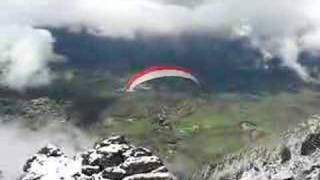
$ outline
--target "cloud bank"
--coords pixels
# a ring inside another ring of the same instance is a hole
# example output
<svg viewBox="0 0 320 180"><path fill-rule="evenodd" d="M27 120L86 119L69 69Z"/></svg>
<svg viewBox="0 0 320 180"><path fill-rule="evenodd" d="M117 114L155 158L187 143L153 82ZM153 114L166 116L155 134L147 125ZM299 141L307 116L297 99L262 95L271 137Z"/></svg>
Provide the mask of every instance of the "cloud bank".
<svg viewBox="0 0 320 180"><path fill-rule="evenodd" d="M244 38L250 40L252 47L260 51L264 56L266 61L274 57L281 58L283 65L292 69L303 79L307 81L311 80L307 69L299 63L299 56L301 52L318 52L320 43L320 12L317 7L320 7L320 0L281 0L277 1L263 0L245 0L241 1L235 0L177 0L173 1L163 0L67 0L5 0L0 2L1 11L0 16L0 29L6 29L10 26L20 27L16 31L20 39L12 38L5 43L10 45L0 45L0 57L17 52L14 47L18 45L19 57L13 56L6 57L4 61L10 64L8 68L1 68L8 72L4 76L4 82L13 88L20 89L27 86L35 86L50 83L48 64L56 55L53 50L54 39L47 30L40 28L63 28L75 33L85 31L98 36L116 37L132 39L138 35L160 35L205 34L225 38ZM33 85L28 78L22 79L20 72L16 66L23 61L32 61L36 66L28 65L32 70L25 70L23 76L35 78L39 76L49 78L39 78ZM26 52L32 52L38 58L23 58ZM3 37L12 36L10 28L1 33ZM14 83L17 78L20 82L15 88Z"/></svg>
<svg viewBox="0 0 320 180"><path fill-rule="evenodd" d="M36 152L47 144L54 144L63 147L64 152L68 154L73 154L89 147L86 146L94 141L87 137L79 130L73 127L57 124L46 127L38 131L33 131L20 127L16 124L0 124L0 158L1 160L0 165L0 169L3 173L5 180L15 179L24 171L22 171L24 163Z"/></svg>
<svg viewBox="0 0 320 180"><path fill-rule="evenodd" d="M53 76L49 68L48 64L62 58L53 52L53 44L54 40L50 33L47 30L35 29L28 27L8 27L6 28L0 29L0 54L1 84L17 90L23 90L24 88L47 85L51 82Z"/></svg>

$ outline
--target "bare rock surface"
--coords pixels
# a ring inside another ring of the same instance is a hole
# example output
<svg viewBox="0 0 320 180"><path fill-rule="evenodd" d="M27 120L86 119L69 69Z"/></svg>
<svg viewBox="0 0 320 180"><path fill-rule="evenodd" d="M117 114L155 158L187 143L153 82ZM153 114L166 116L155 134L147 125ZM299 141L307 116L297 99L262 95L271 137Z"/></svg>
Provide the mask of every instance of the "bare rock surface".
<svg viewBox="0 0 320 180"><path fill-rule="evenodd" d="M68 157L57 147L53 145L48 145L43 148L28 160L24 166L24 172L20 180L102 180L174 180L175 178L167 169L162 161L150 151L148 149L131 145L123 136L113 136L95 144L93 148L82 153L80 153L73 157Z"/></svg>
<svg viewBox="0 0 320 180"><path fill-rule="evenodd" d="M283 134L281 138L277 144L270 147L270 145L255 147L255 148L243 151L237 154L230 155L224 158L223 161L206 166L202 170L195 174L192 179L207 180L320 180L320 116L313 116L307 121L299 125L298 127Z"/></svg>
<svg viewBox="0 0 320 180"><path fill-rule="evenodd" d="M33 99L27 101L23 101L19 103L18 107L19 111L18 114L22 117L26 119L31 119L35 122L35 119L53 119L63 121L68 119L69 118L66 112L66 107L67 109L68 103L66 102L59 102L55 100L47 98L48 97L43 97L39 98Z"/></svg>

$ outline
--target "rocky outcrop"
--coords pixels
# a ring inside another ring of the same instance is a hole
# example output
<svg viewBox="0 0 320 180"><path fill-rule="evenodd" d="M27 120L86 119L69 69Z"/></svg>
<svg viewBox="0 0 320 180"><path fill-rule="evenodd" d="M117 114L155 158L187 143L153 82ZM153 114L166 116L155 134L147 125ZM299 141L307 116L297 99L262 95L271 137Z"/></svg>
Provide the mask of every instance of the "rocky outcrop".
<svg viewBox="0 0 320 180"><path fill-rule="evenodd" d="M67 156L58 148L52 145L48 145L40 150L40 151L28 160L24 167L24 174L20 180L89 180L168 180L175 180L174 176L168 172L162 161L158 157L154 155L147 149L130 145L124 137L120 136L114 136L95 144L93 148L83 153L81 153L71 158Z"/></svg>
<svg viewBox="0 0 320 180"><path fill-rule="evenodd" d="M313 116L313 117L298 127L283 134L280 143L271 147L258 147L226 157L222 162L212 164L207 166L201 170L201 172L196 173L192 179L211 180L320 180L320 116Z"/></svg>
<svg viewBox="0 0 320 180"><path fill-rule="evenodd" d="M71 103L67 101L55 100L47 97L43 97L32 99L13 99L2 97L0 100L0 115L1 117L0 122L9 122L15 120L19 120L22 122L26 122L26 124L30 125L44 124L48 123L48 118L50 121L65 121L70 119L70 115L67 113L67 109L71 106Z"/></svg>
<svg viewBox="0 0 320 180"><path fill-rule="evenodd" d="M22 117L26 119L32 119L34 122L35 118L37 119L48 119L48 117L51 119L64 120L68 119L68 117L66 112L66 108L70 105L66 102L59 102L55 100L47 98L48 97L43 97L41 98L33 99L25 101L19 103L19 107L18 105L19 110L18 114ZM45 117L47 118L42 118Z"/></svg>

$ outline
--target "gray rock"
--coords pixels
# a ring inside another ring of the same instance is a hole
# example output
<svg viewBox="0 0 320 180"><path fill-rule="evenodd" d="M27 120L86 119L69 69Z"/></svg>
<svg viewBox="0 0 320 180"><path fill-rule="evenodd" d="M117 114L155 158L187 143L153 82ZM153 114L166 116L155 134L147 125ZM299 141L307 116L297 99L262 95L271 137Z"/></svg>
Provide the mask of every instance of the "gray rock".
<svg viewBox="0 0 320 180"><path fill-rule="evenodd" d="M220 162L208 165L203 168L192 177L192 179L211 180L320 180L320 116L314 116L305 122L301 124L296 128L285 133L281 137L281 143L272 147L268 146L262 146L251 149L244 150L236 154L229 155Z"/></svg>
<svg viewBox="0 0 320 180"><path fill-rule="evenodd" d="M114 136L95 144L94 148L80 154L72 158L66 156L57 146L49 145L43 148L36 154L28 160L24 167L24 173L22 176L21 180L53 180L57 179L72 180L120 180L124 179L129 180L141 179L152 180L172 180L176 178L170 173L168 171L161 160L147 149L130 145L124 137L120 136Z"/></svg>
<svg viewBox="0 0 320 180"><path fill-rule="evenodd" d="M302 143L301 148L301 155L309 155L315 152L320 146L320 133L318 134L312 134L308 135L307 139Z"/></svg>
<svg viewBox="0 0 320 180"><path fill-rule="evenodd" d="M46 97L41 97L43 98L39 98L25 101L19 103L18 110L19 108L19 113L23 118L28 119L46 119L50 118L51 119L55 119L63 121L68 119L68 116L65 110L70 105L66 102L58 102L54 100L50 99Z"/></svg>

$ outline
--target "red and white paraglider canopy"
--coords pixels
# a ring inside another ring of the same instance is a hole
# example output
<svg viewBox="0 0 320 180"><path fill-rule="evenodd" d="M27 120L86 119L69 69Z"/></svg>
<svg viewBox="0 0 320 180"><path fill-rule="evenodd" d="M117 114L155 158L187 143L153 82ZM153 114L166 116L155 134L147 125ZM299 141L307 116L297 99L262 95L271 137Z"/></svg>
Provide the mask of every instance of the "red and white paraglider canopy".
<svg viewBox="0 0 320 180"><path fill-rule="evenodd" d="M135 74L128 82L126 92L130 92L134 91L135 87L145 82L155 79L166 77L179 77L192 80L195 83L200 86L200 82L198 80L192 73L192 71L186 68L179 67L175 66L154 66L147 68Z"/></svg>

